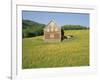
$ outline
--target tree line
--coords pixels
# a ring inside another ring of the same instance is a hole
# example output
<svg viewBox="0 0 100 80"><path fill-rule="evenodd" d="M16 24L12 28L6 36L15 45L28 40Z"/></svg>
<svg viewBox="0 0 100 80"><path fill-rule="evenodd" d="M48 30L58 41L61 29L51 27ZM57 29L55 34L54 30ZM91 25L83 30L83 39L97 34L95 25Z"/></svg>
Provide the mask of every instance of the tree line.
<svg viewBox="0 0 100 80"><path fill-rule="evenodd" d="M78 30L89 29L89 27L78 25L66 25L62 26L62 29L67 30Z"/></svg>

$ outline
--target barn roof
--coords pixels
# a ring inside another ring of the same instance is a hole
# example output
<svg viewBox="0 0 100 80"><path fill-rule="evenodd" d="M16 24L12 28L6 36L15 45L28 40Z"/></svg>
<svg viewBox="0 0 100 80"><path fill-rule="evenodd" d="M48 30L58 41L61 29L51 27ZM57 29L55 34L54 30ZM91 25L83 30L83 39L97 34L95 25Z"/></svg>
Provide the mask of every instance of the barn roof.
<svg viewBox="0 0 100 80"><path fill-rule="evenodd" d="M46 26L45 28L51 28L51 27L55 28L56 27L60 29L60 28L56 23L54 20L51 20Z"/></svg>

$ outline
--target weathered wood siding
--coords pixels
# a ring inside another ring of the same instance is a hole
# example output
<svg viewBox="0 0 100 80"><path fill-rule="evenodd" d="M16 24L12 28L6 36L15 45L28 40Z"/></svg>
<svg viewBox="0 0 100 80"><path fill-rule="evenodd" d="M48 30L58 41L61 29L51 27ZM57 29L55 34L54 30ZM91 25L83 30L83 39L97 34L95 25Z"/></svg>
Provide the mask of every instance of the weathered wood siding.
<svg viewBox="0 0 100 80"><path fill-rule="evenodd" d="M51 21L45 28L44 31L44 40L50 40L48 41L53 40L59 40L60 42L61 38L61 30L55 23Z"/></svg>

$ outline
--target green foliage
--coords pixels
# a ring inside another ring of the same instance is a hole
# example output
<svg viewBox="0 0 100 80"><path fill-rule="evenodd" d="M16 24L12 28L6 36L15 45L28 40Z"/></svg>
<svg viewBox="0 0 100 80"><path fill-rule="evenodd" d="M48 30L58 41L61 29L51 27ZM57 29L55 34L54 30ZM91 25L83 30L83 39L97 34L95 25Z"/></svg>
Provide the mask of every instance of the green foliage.
<svg viewBox="0 0 100 80"><path fill-rule="evenodd" d="M30 38L24 38L22 42L23 43L22 48L23 51L22 56L23 54L22 59L22 68L25 69L36 68L40 68L57 67L66 67L71 66L69 67L74 66L89 66L89 30L65 30L64 32L65 36L69 35L73 35L73 38L64 40L61 42L52 43L48 43L44 41L43 40L43 36L39 36Z"/></svg>
<svg viewBox="0 0 100 80"><path fill-rule="evenodd" d="M68 30L79 30L88 29L90 29L84 26L78 25L65 25L61 27L63 28L61 29Z"/></svg>
<svg viewBox="0 0 100 80"><path fill-rule="evenodd" d="M22 20L22 34L23 38L28 37L33 37L43 35L43 30L45 26L46 25L42 24L32 21L28 20Z"/></svg>

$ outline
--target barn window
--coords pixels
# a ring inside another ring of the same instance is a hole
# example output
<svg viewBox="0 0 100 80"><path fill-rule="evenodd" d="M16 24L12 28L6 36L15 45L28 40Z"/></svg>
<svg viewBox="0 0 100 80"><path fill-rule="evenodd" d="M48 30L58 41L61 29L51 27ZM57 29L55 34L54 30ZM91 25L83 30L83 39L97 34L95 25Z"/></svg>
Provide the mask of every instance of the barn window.
<svg viewBox="0 0 100 80"><path fill-rule="evenodd" d="M58 31L57 27L56 29L55 27L55 31Z"/></svg>
<svg viewBox="0 0 100 80"><path fill-rule="evenodd" d="M53 27L55 26L51 26L51 30L53 33L54 29Z"/></svg>
<svg viewBox="0 0 100 80"><path fill-rule="evenodd" d="M51 30L47 29L47 33L48 32Z"/></svg>
<svg viewBox="0 0 100 80"><path fill-rule="evenodd" d="M54 34L50 34L50 38L54 38Z"/></svg>
<svg viewBox="0 0 100 80"><path fill-rule="evenodd" d="M52 33L53 32L53 28L51 28Z"/></svg>

